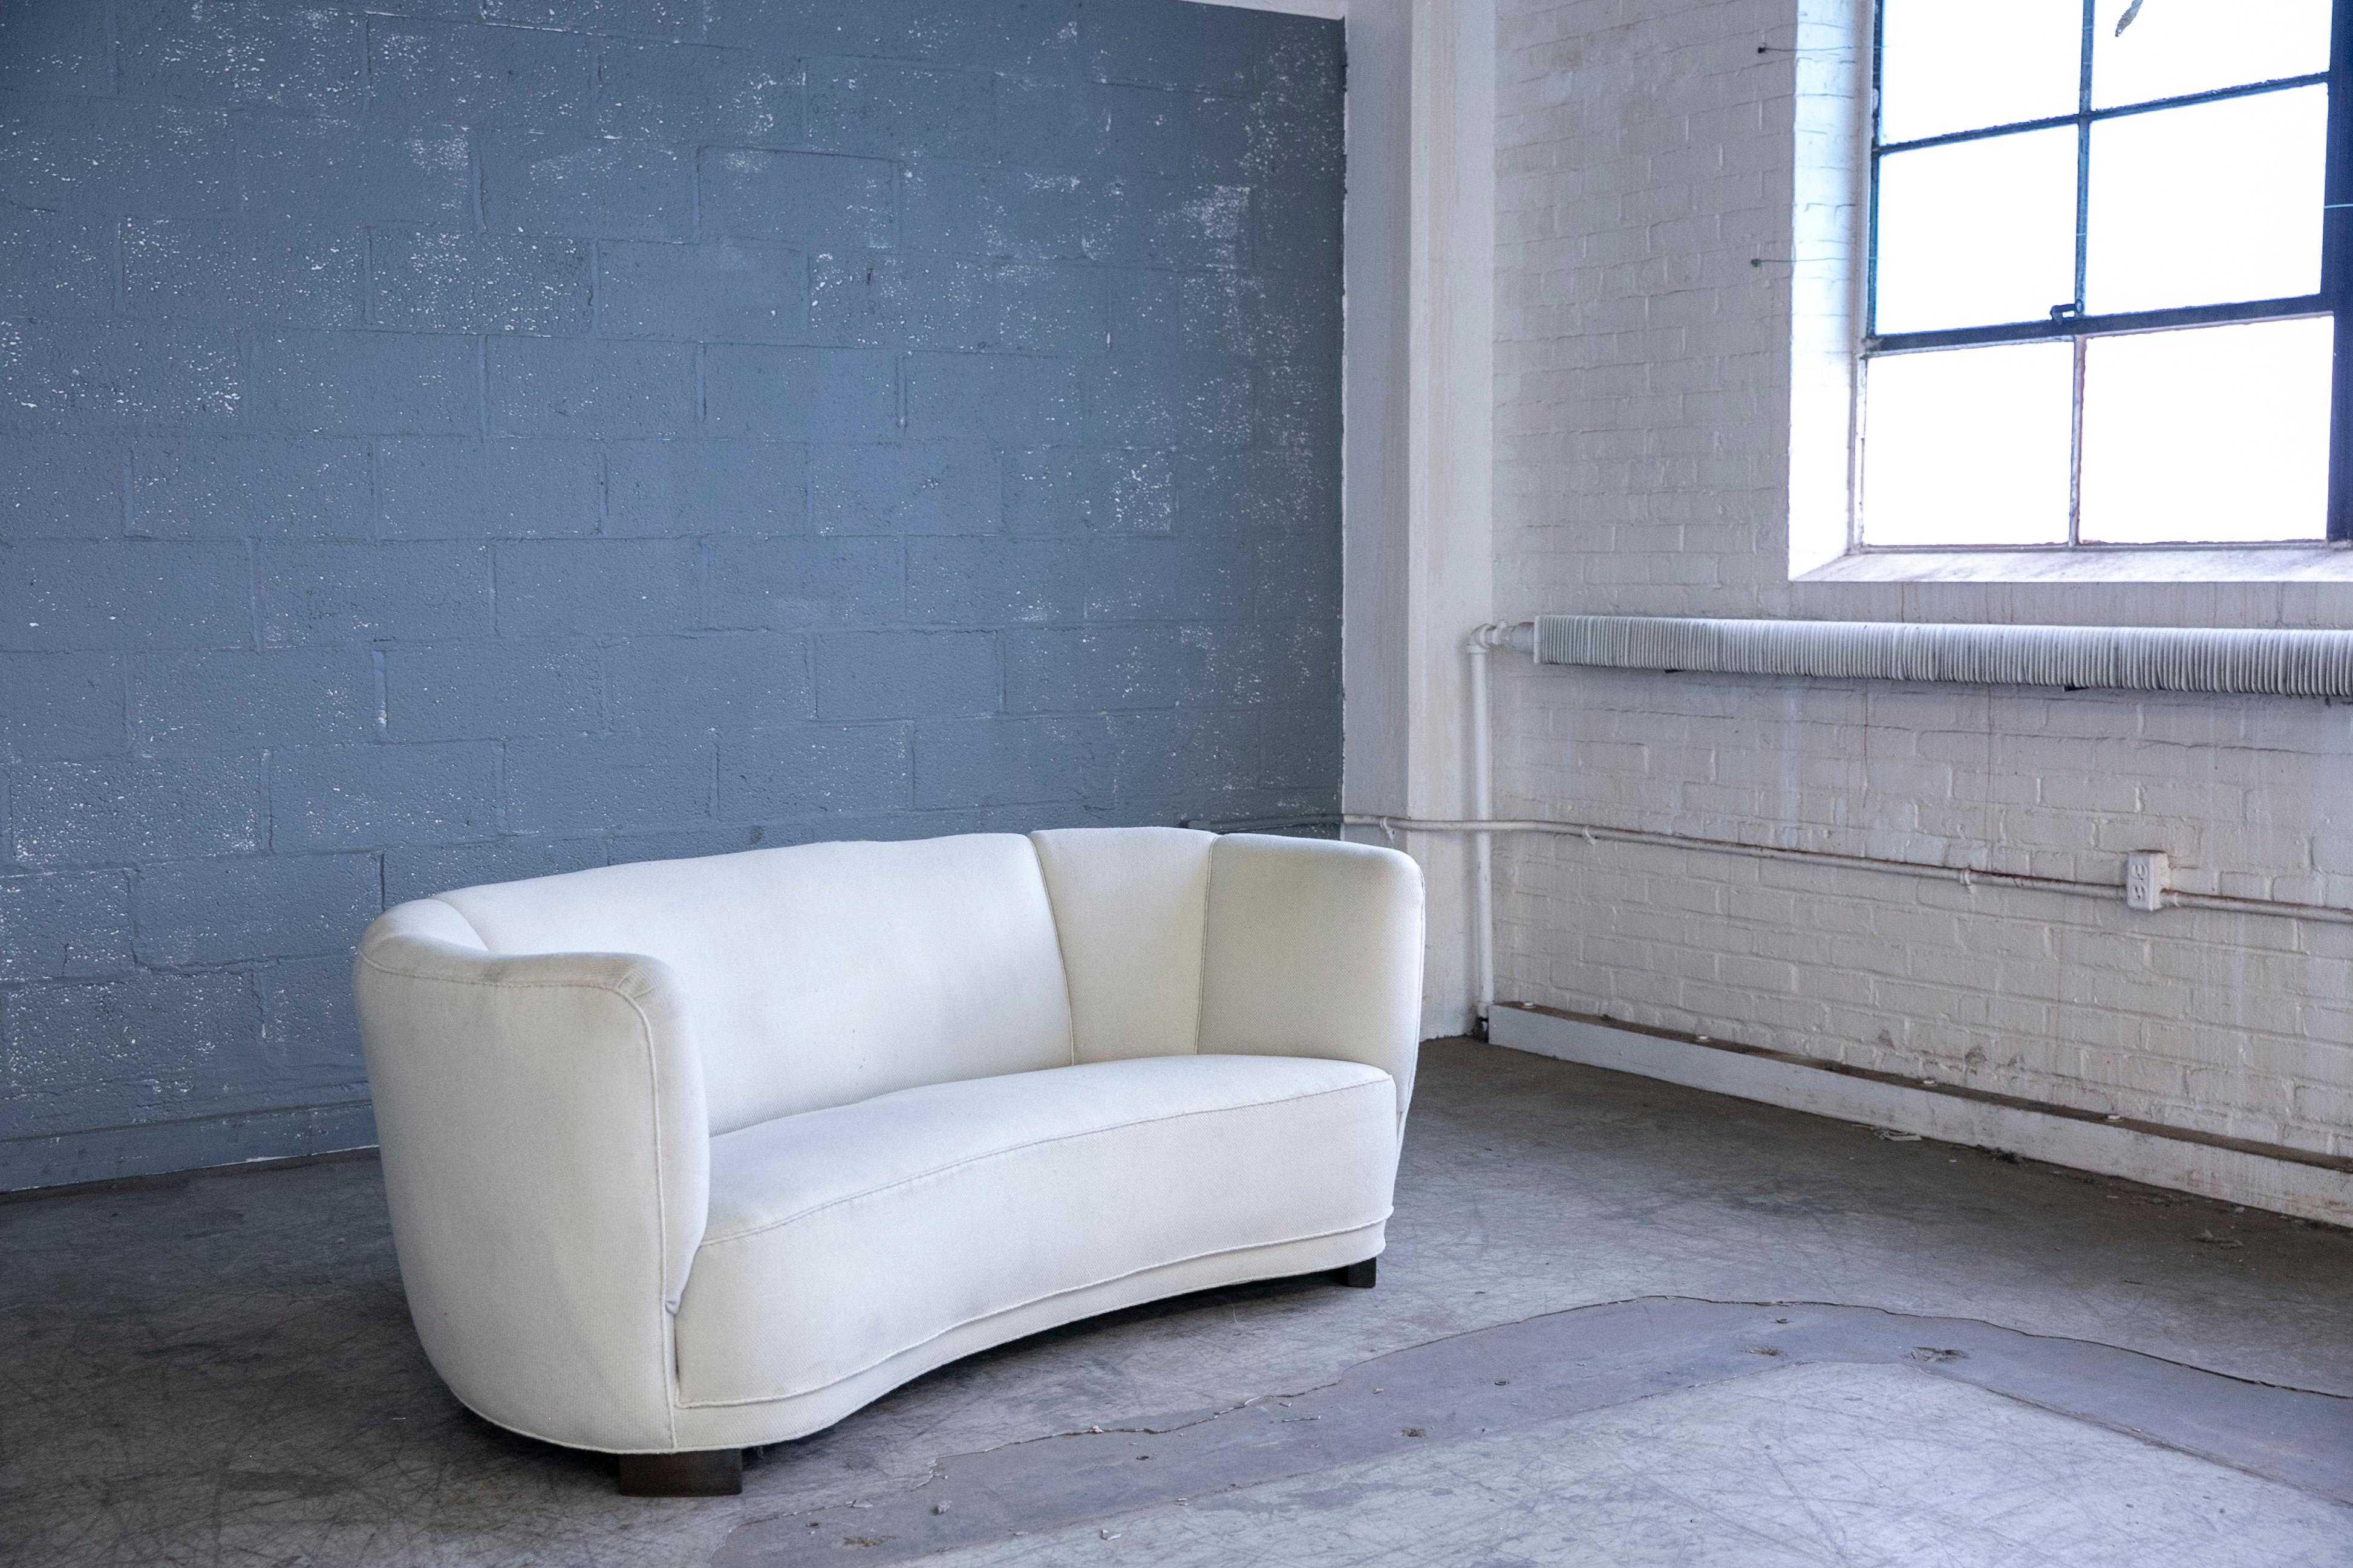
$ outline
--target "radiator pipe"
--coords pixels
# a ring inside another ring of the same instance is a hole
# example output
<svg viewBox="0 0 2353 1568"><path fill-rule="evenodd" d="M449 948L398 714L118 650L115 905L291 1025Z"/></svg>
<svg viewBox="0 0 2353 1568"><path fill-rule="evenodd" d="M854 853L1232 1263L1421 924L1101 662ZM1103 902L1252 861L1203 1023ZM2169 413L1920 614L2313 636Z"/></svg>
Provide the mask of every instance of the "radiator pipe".
<svg viewBox="0 0 2353 1568"><path fill-rule="evenodd" d="M1967 886L1982 885L2116 900L2122 893L2120 885L1742 841L1549 819L1435 819L1351 813L1341 818L1346 826L1376 827L1385 833L1464 834L1485 839L1497 833L1547 835L1580 838L1589 843L1615 842L1943 879ZM2166 907L2353 925L2353 909L2289 900L2173 890L2164 893Z"/></svg>
<svg viewBox="0 0 2353 1568"><path fill-rule="evenodd" d="M1493 816L1491 713L1488 679L1489 654L1496 647L1514 647L1534 654L1535 623L1489 622L1472 630L1463 645L1469 662L1468 697L1471 796L1471 816L1474 824L1488 821ZM1473 980L1475 1032L1483 1038L1495 996L1493 851L1493 832L1474 826Z"/></svg>

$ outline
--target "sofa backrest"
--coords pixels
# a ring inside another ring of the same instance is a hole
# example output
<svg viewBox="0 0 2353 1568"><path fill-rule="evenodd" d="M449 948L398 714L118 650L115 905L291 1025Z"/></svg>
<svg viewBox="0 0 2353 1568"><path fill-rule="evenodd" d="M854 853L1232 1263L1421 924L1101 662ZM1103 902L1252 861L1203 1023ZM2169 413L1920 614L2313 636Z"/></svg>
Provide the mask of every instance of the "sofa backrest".
<svg viewBox="0 0 2353 1568"><path fill-rule="evenodd" d="M1089 1062L1197 1052L1199 1047L1205 935L1215 835L1166 827L1045 830L1031 835L1050 898L1068 976L1076 1061Z"/></svg>
<svg viewBox="0 0 2353 1568"><path fill-rule="evenodd" d="M1070 994L1039 852L1018 835L976 835L903 842L823 843L699 858L612 867L442 894L493 952L611 952L653 955L679 972L701 1051L713 1134L920 1084L1069 1065L1075 1058Z"/></svg>

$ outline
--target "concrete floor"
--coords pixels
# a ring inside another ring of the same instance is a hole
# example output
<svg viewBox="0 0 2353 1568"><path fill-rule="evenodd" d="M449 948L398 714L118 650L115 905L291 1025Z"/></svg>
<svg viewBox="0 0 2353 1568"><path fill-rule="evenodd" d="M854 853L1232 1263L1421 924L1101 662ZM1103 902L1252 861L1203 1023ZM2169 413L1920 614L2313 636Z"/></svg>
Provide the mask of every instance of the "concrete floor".
<svg viewBox="0 0 2353 1568"><path fill-rule="evenodd" d="M459 1410L422 1361L398 1291L375 1164L363 1160L0 1205L0 1563L754 1563L924 1562L943 1563L1753 1563L2353 1564L2353 1235L2300 1223L1470 1044L1429 1048L1379 1289L1283 1282L1212 1293L1081 1324L945 1368L815 1437L759 1457L738 1500L625 1500L599 1461L504 1435Z"/></svg>

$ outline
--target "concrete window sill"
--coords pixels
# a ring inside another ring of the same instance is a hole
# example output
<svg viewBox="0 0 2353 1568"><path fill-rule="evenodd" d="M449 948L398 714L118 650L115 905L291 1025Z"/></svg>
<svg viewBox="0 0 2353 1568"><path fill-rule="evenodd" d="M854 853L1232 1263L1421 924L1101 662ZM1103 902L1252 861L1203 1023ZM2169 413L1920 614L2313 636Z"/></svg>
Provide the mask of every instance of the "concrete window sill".
<svg viewBox="0 0 2353 1568"><path fill-rule="evenodd" d="M1794 578L1799 583L2110 583L2190 584L2284 582L2353 582L2353 549L2343 545L2299 544L2295 545L2150 549L1894 551L1855 552Z"/></svg>

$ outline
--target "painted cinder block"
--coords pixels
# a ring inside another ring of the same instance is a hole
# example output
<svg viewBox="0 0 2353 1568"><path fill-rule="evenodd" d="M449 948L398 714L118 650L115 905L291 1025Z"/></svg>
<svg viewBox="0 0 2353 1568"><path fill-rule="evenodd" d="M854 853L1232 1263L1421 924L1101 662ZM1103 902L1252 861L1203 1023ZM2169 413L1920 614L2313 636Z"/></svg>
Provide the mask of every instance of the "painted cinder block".
<svg viewBox="0 0 2353 1568"><path fill-rule="evenodd" d="M1083 545L1074 542L952 537L910 540L907 548L907 616L915 622L939 626L995 626L1079 621L1084 615Z"/></svg>
<svg viewBox="0 0 2353 1568"><path fill-rule="evenodd" d="M366 848L399 842L446 842L492 834L498 830L498 747L489 742L317 746L275 751L270 755L271 847L280 854Z"/></svg>
<svg viewBox="0 0 2353 1568"><path fill-rule="evenodd" d="M111 653L14 653L0 660L0 762L119 756L128 750L123 721L123 658Z"/></svg>
<svg viewBox="0 0 2353 1568"><path fill-rule="evenodd" d="M483 217L490 230L639 240L682 240L691 237L694 222L694 158L692 151L653 142L535 131L492 131L480 142Z"/></svg>
<svg viewBox="0 0 2353 1568"><path fill-rule="evenodd" d="M1250 715L1259 737L1257 782L1269 789L1318 791L1342 763L1343 731L1339 717L1322 704L1259 709Z"/></svg>
<svg viewBox="0 0 2353 1568"><path fill-rule="evenodd" d="M217 437L135 438L129 444L127 530L132 537L153 539L355 539L368 536L371 479L367 446L355 438Z"/></svg>
<svg viewBox="0 0 2353 1568"><path fill-rule="evenodd" d="M121 865L156 859L259 853L265 848L263 769L257 755L210 758L132 758L94 762L58 762L17 767L12 771L9 821L15 858L30 867Z"/></svg>
<svg viewBox="0 0 2353 1568"><path fill-rule="evenodd" d="M1103 450L1054 447L1012 452L1006 457L1005 496L1006 527L1011 533L1055 535L1107 533L1161 535L1171 532L1176 519L1176 468L1167 452L1140 448ZM1231 513L1203 508L1204 517L1224 517ZM1187 461L1187 473L1198 466Z"/></svg>
<svg viewBox="0 0 2353 1568"><path fill-rule="evenodd" d="M0 323L0 433L33 434L83 429L228 429L249 416L249 393L237 335L226 326L183 326L178 324L30 321Z"/></svg>
<svg viewBox="0 0 2353 1568"><path fill-rule="evenodd" d="M790 247L747 240L725 240L703 244L663 244L607 241L597 247L597 329L603 335L702 341L801 342L808 338L808 263L804 252Z"/></svg>
<svg viewBox="0 0 2353 1568"><path fill-rule="evenodd" d="M719 816L732 821L771 821L842 813L864 814L906 808L913 804L912 726L902 721L861 724L794 724L726 732L719 742Z"/></svg>
<svg viewBox="0 0 2353 1568"><path fill-rule="evenodd" d="M206 647L250 646L252 575L246 548L242 544L135 540L109 542L35 540L0 550L0 650Z"/></svg>
<svg viewBox="0 0 2353 1568"><path fill-rule="evenodd" d="M917 807L1015 805L1102 801L1113 793L1110 721L1100 713L1045 718L1008 717L926 720L915 725L914 795Z"/></svg>
<svg viewBox="0 0 2353 1568"><path fill-rule="evenodd" d="M126 0L115 13L121 91L135 97L322 113L355 113L362 106L364 17L324 9L290 8L244 0Z"/></svg>
<svg viewBox="0 0 2353 1568"><path fill-rule="evenodd" d="M743 147L786 147L804 144L801 85L791 58L766 51L613 41L605 46L600 58L596 126L605 133L684 145L718 144Z"/></svg>
<svg viewBox="0 0 2353 1568"><path fill-rule="evenodd" d="M812 686L807 641L799 635L732 631L703 637L637 637L610 648L612 729L643 734L671 734L713 729L744 729L786 723L813 717Z"/></svg>
<svg viewBox="0 0 2353 1568"><path fill-rule="evenodd" d="M445 228L473 227L475 184L470 138L461 127L437 124L387 125L348 120L241 115L233 118L239 216L266 224L303 221L427 225Z"/></svg>
<svg viewBox="0 0 2353 1568"><path fill-rule="evenodd" d="M1108 278L1102 270L1073 266L1039 263L1003 266L995 273L996 319L993 346L1017 353L1081 356L1102 354L1111 347Z"/></svg>
<svg viewBox="0 0 2353 1568"><path fill-rule="evenodd" d="M364 1098L365 1089L352 979L352 963L338 952L318 956L278 960L259 966L253 978L262 1011L262 1053L272 1069L295 1082L341 1089Z"/></svg>
<svg viewBox="0 0 2353 1568"><path fill-rule="evenodd" d="M802 532L807 527L808 450L797 442L760 440L678 441L626 441L605 443L606 532L612 535L789 534Z"/></svg>
<svg viewBox="0 0 2353 1568"><path fill-rule="evenodd" d="M666 343L525 338L495 340L487 346L491 428L500 435L637 437L682 435L693 429L696 418L695 353L691 346Z"/></svg>
<svg viewBox="0 0 2353 1568"><path fill-rule="evenodd" d="M902 545L897 539L800 539L718 538L708 542L705 614L713 627L785 629L888 623L901 619L903 574Z"/></svg>
<svg viewBox="0 0 2353 1568"><path fill-rule="evenodd" d="M238 755L269 749L323 742L365 743L376 732L378 700L376 674L369 649L349 645L285 649L234 649L137 656L128 661L128 714L131 749L148 756Z"/></svg>
<svg viewBox="0 0 2353 1568"><path fill-rule="evenodd" d="M183 1120L191 1103L211 1108L236 1101L227 1090L265 1080L259 1004L248 974L238 971L180 973L142 972L117 979L36 983L11 995L5 1016L5 1047L16 1094L6 1101L0 1134L16 1138L95 1127ZM185 1146L185 1156L201 1160L202 1142Z"/></svg>
<svg viewBox="0 0 2353 1568"><path fill-rule="evenodd" d="M607 864L607 839L600 834L509 835L491 839L448 845L390 846L383 853L386 906L462 888L558 874Z"/></svg>
<svg viewBox="0 0 2353 1568"><path fill-rule="evenodd" d="M925 163L908 169L903 178L905 243L910 249L1035 261L1073 260L1086 258L1092 183L1076 174Z"/></svg>
<svg viewBox="0 0 2353 1568"><path fill-rule="evenodd" d="M712 344L703 353L703 385L708 427L716 435L770 437L786 431L813 441L885 441L899 438L896 356L883 351Z"/></svg>
<svg viewBox="0 0 2353 1568"><path fill-rule="evenodd" d="M587 331L591 323L593 264L588 244L575 239L507 234L456 234L384 227L371 235L369 319L375 325L406 331L460 333L524 333L542 336L575 335Z"/></svg>
<svg viewBox="0 0 2353 1568"><path fill-rule="evenodd" d="M8 208L0 210L0 317L106 317L113 312L111 260L116 225L93 215ZM41 6L35 10L62 10L66 7Z"/></svg>
<svg viewBox="0 0 2353 1568"><path fill-rule="evenodd" d="M382 908L380 870L374 855L274 855L174 862L142 868L136 884L137 952L142 963L158 966L193 965L260 957L287 957L339 952L352 944Z"/></svg>
<svg viewBox="0 0 2353 1568"><path fill-rule="evenodd" d="M0 543L42 538L114 539L123 535L125 449L121 440L111 437L0 435Z"/></svg>
<svg viewBox="0 0 2353 1568"><path fill-rule="evenodd" d="M992 713L998 709L1000 678L996 637L989 633L957 631L819 632L813 644L817 715L828 721L875 720Z"/></svg>
<svg viewBox="0 0 2353 1568"><path fill-rule="evenodd" d="M132 966L130 873L111 868L100 871L0 875L0 982L110 975L126 972Z"/></svg>
<svg viewBox="0 0 2353 1568"><path fill-rule="evenodd" d="M921 353L908 354L907 423L911 440L981 440L1008 445L1043 445L1074 438L1081 431L1082 409L1078 370L1071 363L1051 358L1002 354Z"/></svg>
<svg viewBox="0 0 2353 1568"><path fill-rule="evenodd" d="M988 534L1001 528L999 458L995 448L965 442L926 442L910 445L848 446L827 444L810 448L810 504L812 531L829 535Z"/></svg>
<svg viewBox="0 0 2353 1568"><path fill-rule="evenodd" d="M1121 799L1191 804L1189 809L1198 810L1203 780L1215 781L1223 788L1259 781L1262 727L1260 715L1248 710L1167 710L1108 714L1113 792Z"/></svg>
<svg viewBox="0 0 2353 1568"><path fill-rule="evenodd" d="M696 0L484 0L483 14L487 20L523 26L605 34L635 35L691 43L702 31L701 7Z"/></svg>
<svg viewBox="0 0 2353 1568"><path fill-rule="evenodd" d="M1254 557L1247 537L1212 535L1205 539L1100 539L1084 545L1084 616L1091 621L1190 621L1232 619L1247 616L1250 609Z"/></svg>
<svg viewBox="0 0 2353 1568"><path fill-rule="evenodd" d="M897 166L886 159L707 146L698 156L700 231L704 237L766 238L821 247L890 248L895 241L894 190Z"/></svg>
<svg viewBox="0 0 2353 1568"><path fill-rule="evenodd" d="M1183 5L1127 5L1087 9L1079 31L1088 75L1098 81L1141 84L1147 87L1230 94L1252 90L1256 60L1283 29L1275 19L1254 13L1244 18L1229 18Z"/></svg>
<svg viewBox="0 0 2353 1568"><path fill-rule="evenodd" d="M474 433L481 423L480 346L470 337L371 331L333 332L264 332L254 341L250 418L269 428L321 434L393 435Z"/></svg>
<svg viewBox="0 0 2353 1568"><path fill-rule="evenodd" d="M219 110L103 97L59 99L0 92L0 201L39 209L154 216L227 216L234 206L236 186L234 155L227 115Z"/></svg>
<svg viewBox="0 0 2353 1568"><path fill-rule="evenodd" d="M109 52L108 18L103 7L37 4L19 4L0 11L0 89L63 93L106 93L113 90L113 70Z"/></svg>
<svg viewBox="0 0 2353 1568"><path fill-rule="evenodd" d="M1004 634L1006 710L1016 713L1133 710L1171 707L1188 699L1200 700L1210 689L1208 652L1189 628L1175 626L1062 627L1010 630Z"/></svg>
<svg viewBox="0 0 2353 1568"><path fill-rule="evenodd" d="M816 58L804 61L808 143L824 151L870 156L929 157L965 162L989 162L997 157L997 78L983 71L936 68L870 58Z"/></svg>
<svg viewBox="0 0 2353 1568"><path fill-rule="evenodd" d="M1084 374L1087 445L1102 447L1149 447L1187 451L1250 447L1256 433L1252 367L1242 362L1207 362L1187 354L1172 361L1113 357L1087 364Z"/></svg>
<svg viewBox="0 0 2353 1568"><path fill-rule="evenodd" d="M505 826L525 834L562 833L587 829L649 829L710 820L713 805L714 749L711 740L677 740L650 748L634 736L522 739L507 744L503 770Z"/></svg>
<svg viewBox="0 0 2353 1568"><path fill-rule="evenodd" d="M852 347L914 347L981 350L997 346L1001 312L997 270L981 260L929 255L846 250L818 252L809 260L809 302L807 333L810 341Z"/></svg>
<svg viewBox="0 0 2353 1568"><path fill-rule="evenodd" d="M484 440L466 437L396 437L375 444L378 526L387 538L518 537L588 535L598 531L603 515L603 470L597 447L586 441L539 438Z"/></svg>
<svg viewBox="0 0 2353 1568"><path fill-rule="evenodd" d="M609 637L670 630L701 624L702 548L693 541L583 539L503 542L497 545L499 631L502 637L543 637L567 634Z"/></svg>
<svg viewBox="0 0 2353 1568"><path fill-rule="evenodd" d="M421 741L493 740L520 735L598 732L606 727L606 654L591 638L565 638L424 643L387 647L378 656L382 673L384 738L396 745Z"/></svg>
<svg viewBox="0 0 2353 1568"><path fill-rule="evenodd" d="M1250 264L1250 187L1247 184L1135 172L1090 183L1085 194L1084 249L1088 259L1110 264L1189 268L1232 268Z"/></svg>
<svg viewBox="0 0 2353 1568"><path fill-rule="evenodd" d="M369 643L397 638L487 637L493 631L491 547L482 543L427 542L389 543L262 544L255 552L261 644L268 648L320 643Z"/></svg>
<svg viewBox="0 0 2353 1568"><path fill-rule="evenodd" d="M380 21L370 26L368 110L378 121L553 128L586 119L592 100L594 48L586 38L532 28L417 21Z"/></svg>

